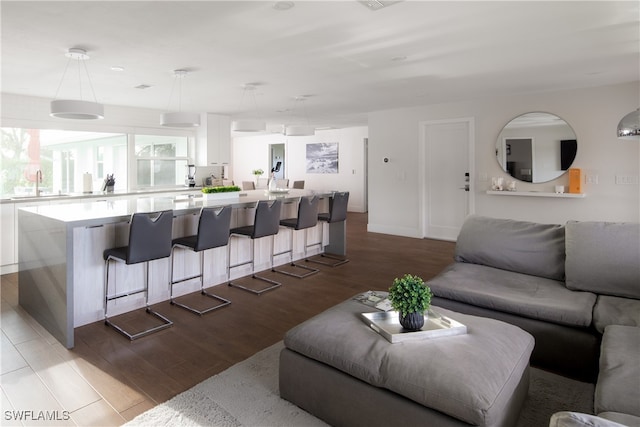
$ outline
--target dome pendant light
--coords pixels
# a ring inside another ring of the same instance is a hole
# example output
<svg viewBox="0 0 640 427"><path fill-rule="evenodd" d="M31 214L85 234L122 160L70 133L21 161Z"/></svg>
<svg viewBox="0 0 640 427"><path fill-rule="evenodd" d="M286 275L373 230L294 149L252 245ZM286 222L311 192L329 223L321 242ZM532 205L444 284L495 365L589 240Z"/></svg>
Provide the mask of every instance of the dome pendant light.
<svg viewBox="0 0 640 427"><path fill-rule="evenodd" d="M284 134L287 136L311 136L315 135L315 127L308 125L308 117L306 113L304 102L305 102L308 96L299 96L294 98L294 107L292 111L292 116L295 109L295 104L301 101L303 110L307 124L305 125L288 125L284 127Z"/></svg>
<svg viewBox="0 0 640 427"><path fill-rule="evenodd" d="M68 59L63 75L53 100L50 104L50 116L58 118L81 120L92 120L104 118L104 106L97 102L85 61L90 58L84 49L78 48L71 48L65 55ZM76 60L78 65L78 87L80 91L80 100L62 99L57 99L58 94L63 83L71 60ZM81 70L83 66L93 95L94 102L88 101L82 99L82 87Z"/></svg>
<svg viewBox="0 0 640 427"><path fill-rule="evenodd" d="M617 135L619 139L632 140L640 140L640 108L624 116L620 121L617 128Z"/></svg>
<svg viewBox="0 0 640 427"><path fill-rule="evenodd" d="M177 69L179 70L174 70L174 82L169 99L169 103L170 105L176 81L179 81L178 96L178 112L166 112L160 115L160 125L168 127L196 127L200 126L200 115L196 113L181 112L182 86L182 79L188 74L188 70ZM169 110L169 106L168 104L167 110Z"/></svg>
<svg viewBox="0 0 640 427"><path fill-rule="evenodd" d="M285 127L285 136L311 136L315 135L315 128L311 126L301 125L290 125Z"/></svg>
<svg viewBox="0 0 640 427"><path fill-rule="evenodd" d="M232 122L232 131L241 132L261 132L266 130L266 122L258 119L240 119ZM251 84L245 84L243 90L243 92L240 103L240 108L242 105L242 101L247 91L251 92L253 100L253 104L254 110L257 116L257 105L255 95L255 85Z"/></svg>

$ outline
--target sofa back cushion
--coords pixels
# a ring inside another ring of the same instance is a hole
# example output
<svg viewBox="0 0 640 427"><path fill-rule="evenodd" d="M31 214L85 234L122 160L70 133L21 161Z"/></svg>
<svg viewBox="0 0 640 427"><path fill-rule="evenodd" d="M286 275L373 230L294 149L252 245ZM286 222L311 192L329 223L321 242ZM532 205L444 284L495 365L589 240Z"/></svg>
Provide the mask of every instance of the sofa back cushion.
<svg viewBox="0 0 640 427"><path fill-rule="evenodd" d="M566 225L566 285L569 289L594 292L594 293L640 299L640 223L586 222L569 221Z"/></svg>
<svg viewBox="0 0 640 427"><path fill-rule="evenodd" d="M496 268L557 280L564 281L565 247L565 233L564 226L553 224L542 224L530 222L471 215L466 220L462 227L456 243L455 254L455 261L485 265Z"/></svg>

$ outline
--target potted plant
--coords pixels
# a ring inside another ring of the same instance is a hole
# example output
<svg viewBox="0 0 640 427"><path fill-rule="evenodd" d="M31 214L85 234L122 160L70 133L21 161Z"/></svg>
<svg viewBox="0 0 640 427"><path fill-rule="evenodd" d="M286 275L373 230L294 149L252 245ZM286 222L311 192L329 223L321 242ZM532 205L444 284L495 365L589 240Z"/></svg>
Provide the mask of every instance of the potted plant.
<svg viewBox="0 0 640 427"><path fill-rule="evenodd" d="M258 187L260 177L264 174L264 171L261 169L255 169L251 171L253 172L251 173L255 176L256 182L256 187Z"/></svg>
<svg viewBox="0 0 640 427"><path fill-rule="evenodd" d="M430 308L432 294L430 289L420 277L406 274L401 278L395 278L390 288L388 297L392 306L398 313L400 323L405 330L412 331L416 331L421 329L424 324L424 313Z"/></svg>
<svg viewBox="0 0 640 427"><path fill-rule="evenodd" d="M214 199L218 199L231 198L238 197L241 190L239 186L217 186L215 187L203 187L201 190L205 198L209 200Z"/></svg>

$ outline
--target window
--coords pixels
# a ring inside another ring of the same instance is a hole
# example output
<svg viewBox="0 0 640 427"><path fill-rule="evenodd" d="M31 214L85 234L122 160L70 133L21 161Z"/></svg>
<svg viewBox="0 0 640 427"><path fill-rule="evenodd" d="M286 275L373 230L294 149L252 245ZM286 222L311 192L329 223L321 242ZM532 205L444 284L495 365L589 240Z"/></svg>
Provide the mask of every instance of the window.
<svg viewBox="0 0 640 427"><path fill-rule="evenodd" d="M187 151L188 149L188 137L144 135L135 135L136 176L137 188L154 187L166 187L170 186L183 185L188 161Z"/></svg>
<svg viewBox="0 0 640 427"><path fill-rule="evenodd" d="M42 183L38 185L43 194L79 193L84 191L84 174L91 174L91 191L101 191L107 174L115 177L115 190L125 191L131 188L172 187L183 185L188 161L188 136L177 136L129 135L122 133L111 133L19 128L1 128L2 136L0 151L1 156L0 193L5 196L24 196L35 195L35 184L37 171L42 171ZM134 145L135 161L130 172L128 163L129 144Z"/></svg>

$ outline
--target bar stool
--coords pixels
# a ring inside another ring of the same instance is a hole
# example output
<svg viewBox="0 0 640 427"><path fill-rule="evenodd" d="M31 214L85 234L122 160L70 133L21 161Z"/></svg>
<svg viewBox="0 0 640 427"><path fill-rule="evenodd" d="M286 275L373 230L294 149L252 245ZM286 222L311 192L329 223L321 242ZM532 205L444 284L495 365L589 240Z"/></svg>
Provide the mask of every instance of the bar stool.
<svg viewBox="0 0 640 427"><path fill-rule="evenodd" d="M199 315L202 315L230 304L229 300L214 294L206 292L204 286L204 251L211 249L228 245L232 208L231 206L225 206L216 213L217 208L213 207L203 207L200 212L197 233L198 234L174 239L172 245L170 295L170 303ZM176 301L173 296L174 285L190 280L196 278L200 278L200 291L201 295L217 300L220 304L201 310ZM174 280L174 259L173 255L175 248L189 249L199 254L199 274L178 280Z"/></svg>
<svg viewBox="0 0 640 427"><path fill-rule="evenodd" d="M234 265L229 265L229 269L252 263L252 278L257 279L268 283L272 286L257 290L230 281L228 285L242 289L259 295L265 292L281 286L281 283L265 277L258 276L255 271L255 251L256 239L263 237L272 236L272 248L270 254L270 268L273 272L273 261L275 245L275 236L279 230L279 223L282 203L281 200L275 200L270 206L268 201L262 200L257 203L255 212L254 225L232 228L230 231L230 235L242 236L252 238L251 253L251 260Z"/></svg>
<svg viewBox="0 0 640 427"><path fill-rule="evenodd" d="M324 223L328 224L342 222L346 221L347 215L347 209L349 196L349 192L335 192L329 202L329 213L318 213L318 220L323 222L323 230L324 228ZM347 263L350 260L333 254L325 253L321 253L319 257L334 260L334 262L329 262L318 259L318 257L308 259L309 262L313 262L334 267Z"/></svg>
<svg viewBox="0 0 640 427"><path fill-rule="evenodd" d="M170 257L171 251L171 245L173 214L171 210L152 213L137 213L133 214L130 221L128 245L105 250L103 256L105 263L104 301L105 324L112 327L131 340L136 339L169 327L174 323L149 307L149 261ZM145 293L146 312L161 320L163 324L135 333L130 333L110 321L108 315L108 302L119 298L137 294L141 292ZM123 292L119 294L109 295L109 268L111 260L119 262L123 262L127 265L136 264L142 262L146 263L144 287L136 290Z"/></svg>
<svg viewBox="0 0 640 427"><path fill-rule="evenodd" d="M314 268L297 264L293 261L294 230L302 230L304 234L304 258L307 259L307 248L310 246L321 245L321 241L307 246L307 229L316 226L318 222L318 209L319 199L315 196L311 197L305 196L300 198L298 205L298 213L297 218L290 218L281 220L280 225L291 229L291 238L290 249L275 255L280 255L289 252L291 255L291 261L290 266L300 268L306 270L306 273L298 274L282 269L275 269L275 271L298 278L304 278L320 271Z"/></svg>

